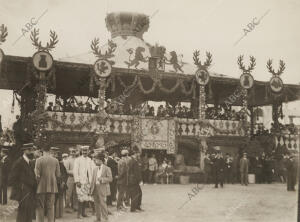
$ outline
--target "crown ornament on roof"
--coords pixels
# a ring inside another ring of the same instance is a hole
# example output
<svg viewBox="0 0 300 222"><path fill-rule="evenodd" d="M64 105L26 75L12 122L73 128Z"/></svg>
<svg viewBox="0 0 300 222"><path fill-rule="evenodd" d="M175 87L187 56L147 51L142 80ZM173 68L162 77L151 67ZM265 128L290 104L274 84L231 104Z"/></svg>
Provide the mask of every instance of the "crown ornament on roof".
<svg viewBox="0 0 300 222"><path fill-rule="evenodd" d="M123 12L112 12L114 13L109 13L105 19L107 28L111 33L111 37L113 38L117 36L127 37L128 36L134 36L143 39L143 34L148 30L150 21L148 16L144 14L139 13Z"/></svg>
<svg viewBox="0 0 300 222"><path fill-rule="evenodd" d="M165 54L166 50L167 49L163 46L159 46L157 43L155 46L151 46L149 50L150 50L151 57L159 58L163 58Z"/></svg>

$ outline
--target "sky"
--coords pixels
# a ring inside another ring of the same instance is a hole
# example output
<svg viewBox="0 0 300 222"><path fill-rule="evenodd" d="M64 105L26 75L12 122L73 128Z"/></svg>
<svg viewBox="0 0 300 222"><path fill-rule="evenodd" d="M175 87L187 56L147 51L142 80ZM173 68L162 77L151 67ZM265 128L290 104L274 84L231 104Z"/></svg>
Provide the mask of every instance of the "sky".
<svg viewBox="0 0 300 222"><path fill-rule="evenodd" d="M300 68L299 58L300 54L300 0L294 0L171 0L80 0L0 0L0 24L5 24L8 28L8 37L6 42L0 46L6 55L14 55L30 57L34 54L35 50L30 41L30 31L26 32L26 24L32 20L36 21L38 17L42 16L34 27L40 29L40 39L44 42L48 42L50 29L57 31L59 42L52 54L55 60L88 53L91 40L96 37L100 37L100 43L106 43L110 36L105 24L105 18L108 13L116 11L128 11L145 13L150 16L150 26L143 39L152 44L158 43L165 46L168 51L175 51L184 55L184 60L191 63L193 51L199 48L202 58L204 58L204 51L210 51L213 55L213 64L212 71L239 78L241 72L236 64L237 58L242 53L245 57L245 64L248 64L250 55L255 56L257 65L253 72L255 80L269 81L272 75L266 70L266 63L269 58L274 59L273 66L277 70L279 60L283 59L286 64L286 69L281 77L285 83L300 84L300 78L299 72ZM9 125L14 116L10 114L12 98L12 93L0 90L0 115L4 116L4 125ZM245 35L244 29L248 29L247 25L253 21L257 21L264 16L256 26Z"/></svg>

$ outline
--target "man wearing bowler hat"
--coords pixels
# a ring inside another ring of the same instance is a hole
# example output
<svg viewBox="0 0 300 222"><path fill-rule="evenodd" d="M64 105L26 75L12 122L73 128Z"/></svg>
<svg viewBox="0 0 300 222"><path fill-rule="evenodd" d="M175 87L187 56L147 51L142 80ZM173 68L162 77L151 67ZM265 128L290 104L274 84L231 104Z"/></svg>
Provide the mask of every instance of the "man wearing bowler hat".
<svg viewBox="0 0 300 222"><path fill-rule="evenodd" d="M54 222L55 218L54 219L55 205L55 196L58 192L58 188L57 184L59 179L61 175L60 170L59 161L54 157L52 155L54 151L50 149L49 144L45 144L43 148L43 156L39 157L36 161L35 168L35 172L38 184L37 189L37 208L36 212L37 218L37 222L44 222L44 213L46 208L47 214L48 222Z"/></svg>
<svg viewBox="0 0 300 222"><path fill-rule="evenodd" d="M34 146L32 142L27 144L24 144L22 148L23 154L15 163L12 168L11 173L9 177L9 183L12 187L11 199L19 202L18 211L16 221L19 222L31 222L34 216L35 207L36 207L35 203L36 183L36 179L32 165L30 163L33 156L33 150Z"/></svg>

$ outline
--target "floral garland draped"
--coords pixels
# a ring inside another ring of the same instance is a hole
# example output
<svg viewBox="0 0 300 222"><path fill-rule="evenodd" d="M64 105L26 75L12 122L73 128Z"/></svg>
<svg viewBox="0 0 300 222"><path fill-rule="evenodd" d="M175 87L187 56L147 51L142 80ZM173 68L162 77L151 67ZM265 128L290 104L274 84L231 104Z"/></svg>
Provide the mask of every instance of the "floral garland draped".
<svg viewBox="0 0 300 222"><path fill-rule="evenodd" d="M167 87L163 86L162 79L158 78L153 78L149 76L153 82L152 86L148 89L145 89L145 88L142 82L142 78L140 76L136 75L133 80L132 83L127 84L122 80L121 76L116 76L118 77L112 76L110 79L112 85L115 85L115 80L117 80L124 89L129 89L135 87L133 86L138 86L139 90L145 94L149 94L154 92L156 90L157 86L162 92L170 94L175 92L179 87L181 91L185 96L187 96L192 94L194 95L196 87L196 83L194 79L192 80L191 85L188 89L186 85L185 86L185 81L182 79L177 79L175 85L170 88L165 88ZM92 75L92 79L90 82L90 90L93 89L93 82L95 82L94 78ZM114 88L113 86L112 91L114 91L115 87Z"/></svg>

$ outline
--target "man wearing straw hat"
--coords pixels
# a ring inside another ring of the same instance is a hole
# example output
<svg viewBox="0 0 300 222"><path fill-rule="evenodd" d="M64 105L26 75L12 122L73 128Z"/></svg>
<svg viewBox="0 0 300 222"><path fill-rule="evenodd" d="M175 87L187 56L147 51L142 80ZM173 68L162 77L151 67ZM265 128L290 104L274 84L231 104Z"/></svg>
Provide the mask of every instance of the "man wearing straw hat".
<svg viewBox="0 0 300 222"><path fill-rule="evenodd" d="M112 182L112 176L111 169L107 166L104 164L105 160L105 157L103 153L98 153L95 155L95 159L96 165L93 170L91 188L90 192L94 197L97 221L101 221L101 217L102 218L106 221L108 220L108 211L106 201L107 196L110 195L110 188L109 183Z"/></svg>
<svg viewBox="0 0 300 222"><path fill-rule="evenodd" d="M12 192L10 198L19 202L18 211L16 221L19 222L31 222L34 216L35 206L36 181L36 177L32 165L30 164L33 153L34 144L32 143L22 145L24 146L20 149L23 151L23 155L14 164L9 177L9 183L12 187Z"/></svg>
<svg viewBox="0 0 300 222"><path fill-rule="evenodd" d="M90 195L90 187L92 179L92 170L94 166L94 164L92 160L88 156L89 151L89 147L87 146L83 146L82 145L81 150L82 155L79 157L75 159L74 164L73 173L74 177L74 181L76 185L76 191L78 198L78 207L77 218L86 217L88 216L85 213L86 204L93 199Z"/></svg>

